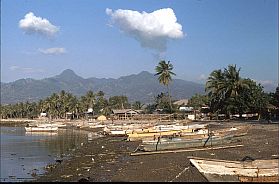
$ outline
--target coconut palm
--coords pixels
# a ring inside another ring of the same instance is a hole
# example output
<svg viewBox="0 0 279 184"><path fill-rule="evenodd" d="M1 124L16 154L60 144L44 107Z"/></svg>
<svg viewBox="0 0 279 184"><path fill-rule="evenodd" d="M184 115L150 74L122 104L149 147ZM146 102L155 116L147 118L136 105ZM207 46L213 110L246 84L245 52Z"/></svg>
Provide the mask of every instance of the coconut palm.
<svg viewBox="0 0 279 184"><path fill-rule="evenodd" d="M213 111L217 112L223 110L226 114L228 118L230 114L232 112L236 112L240 102L241 102L239 96L243 91L244 89L248 89L249 87L247 80L241 78L239 72L240 74L240 68L238 69L237 70L236 65L229 65L228 68L225 68L223 73L222 70L214 70L210 75L207 82L206 83L206 91L208 94L210 101L210 105Z"/></svg>
<svg viewBox="0 0 279 184"><path fill-rule="evenodd" d="M173 68L173 65L172 65L169 60L167 63L163 60L159 62L155 69L155 71L158 73L154 74L160 76L158 77L159 83L160 83L167 87L169 99L170 111L172 111L171 98L170 94L170 90L169 85L170 81L172 81L172 75L176 75L176 74L172 72Z"/></svg>
<svg viewBox="0 0 279 184"><path fill-rule="evenodd" d="M230 97L235 97L239 95L241 91L245 88L248 88L249 86L246 80L245 80L241 78L239 73L241 68L240 67L237 71L236 66L237 65L229 65L227 70L225 67L224 72L224 73L226 81L226 95Z"/></svg>

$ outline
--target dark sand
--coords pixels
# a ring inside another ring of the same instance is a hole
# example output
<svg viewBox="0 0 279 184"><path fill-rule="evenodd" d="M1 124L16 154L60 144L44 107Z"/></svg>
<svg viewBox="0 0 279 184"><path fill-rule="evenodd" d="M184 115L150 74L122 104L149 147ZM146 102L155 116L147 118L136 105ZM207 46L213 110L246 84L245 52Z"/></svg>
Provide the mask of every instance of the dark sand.
<svg viewBox="0 0 279 184"><path fill-rule="evenodd" d="M156 154L150 155L130 156L130 153L136 149L140 142L126 142L120 137L107 137L99 138L76 149L72 154L72 158L68 159L56 164L55 167L48 169L46 174L42 176L37 176L35 182L46 181L78 181L87 180L92 182L129 181L143 182L144 181L160 181L165 182L169 181L182 182L203 182L207 181L198 171L195 167L191 166L187 156L191 156L229 160L240 160L247 156L257 159L267 159L278 158L278 141L279 139L278 124L255 123L251 123L251 127L247 135L239 138L239 142L233 144L243 144L243 147L216 150L174 153ZM222 125L218 125L210 126L214 129L225 127L229 127L233 125L240 125L245 123L222 122Z"/></svg>

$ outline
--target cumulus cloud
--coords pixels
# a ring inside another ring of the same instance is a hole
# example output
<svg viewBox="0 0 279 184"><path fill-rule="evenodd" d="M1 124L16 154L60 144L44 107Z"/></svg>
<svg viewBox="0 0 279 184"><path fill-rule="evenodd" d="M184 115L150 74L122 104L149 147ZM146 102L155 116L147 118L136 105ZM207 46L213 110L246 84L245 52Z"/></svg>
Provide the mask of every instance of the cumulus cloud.
<svg viewBox="0 0 279 184"><path fill-rule="evenodd" d="M31 12L30 12L26 14L24 18L19 21L19 28L23 29L26 33L30 34L34 33L38 33L38 34L50 37L54 36L59 30L59 28L50 23L47 19L39 17L37 17Z"/></svg>
<svg viewBox="0 0 279 184"><path fill-rule="evenodd" d="M198 78L198 80L205 80L209 77L204 74L201 74Z"/></svg>
<svg viewBox="0 0 279 184"><path fill-rule="evenodd" d="M12 71L22 72L25 73L29 74L30 73L42 73L43 71L42 69L38 69L27 67L22 67L14 65L15 66L11 66L8 68Z"/></svg>
<svg viewBox="0 0 279 184"><path fill-rule="evenodd" d="M160 52L165 52L167 48L167 44L168 40L173 39L178 39L183 38L184 34L183 33L181 24L177 23L177 19L174 12L171 8L160 9L150 13L143 12L141 13L137 11L119 9L114 11L108 8L106 10L106 14L110 16L112 25L114 24L123 32L134 38L139 41L142 47L154 49Z"/></svg>
<svg viewBox="0 0 279 184"><path fill-rule="evenodd" d="M271 80L257 80L253 79L254 81L263 85L275 85L275 82Z"/></svg>
<svg viewBox="0 0 279 184"><path fill-rule="evenodd" d="M53 48L41 49L41 48L37 50L40 52L44 54L53 55L57 55L66 53L66 49L64 48L55 47Z"/></svg>

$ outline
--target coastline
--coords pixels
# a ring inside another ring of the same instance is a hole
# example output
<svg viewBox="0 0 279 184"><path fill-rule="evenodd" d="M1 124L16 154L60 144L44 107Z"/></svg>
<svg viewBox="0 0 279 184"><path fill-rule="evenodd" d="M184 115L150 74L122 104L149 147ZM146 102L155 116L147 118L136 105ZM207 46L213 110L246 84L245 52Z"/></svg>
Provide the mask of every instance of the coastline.
<svg viewBox="0 0 279 184"><path fill-rule="evenodd" d="M164 182L168 181L203 182L207 181L196 168L191 165L187 156L191 156L229 160L240 160L247 156L257 159L269 159L278 158L278 147L279 133L278 124L250 123L251 127L247 135L239 138L238 144L243 144L243 147L225 149L201 151L190 152L170 153L149 155L133 156L129 154L134 151L140 142L126 142L123 137L111 137L109 136L96 139L78 148L72 153L70 158L54 165L48 167L44 175L36 177L34 181L37 182L48 181L52 182L57 181L87 181L96 182L126 181L145 182L149 181L153 182L158 181ZM226 122L219 125L213 125L217 129L226 126L240 125L239 122Z"/></svg>

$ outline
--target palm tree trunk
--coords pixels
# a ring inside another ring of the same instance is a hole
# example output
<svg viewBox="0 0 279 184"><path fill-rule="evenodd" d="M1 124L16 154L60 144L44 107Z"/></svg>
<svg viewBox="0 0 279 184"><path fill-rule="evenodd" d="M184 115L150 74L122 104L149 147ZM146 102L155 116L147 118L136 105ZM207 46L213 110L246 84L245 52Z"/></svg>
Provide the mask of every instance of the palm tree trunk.
<svg viewBox="0 0 279 184"><path fill-rule="evenodd" d="M170 111L172 114L172 106L171 101L170 90L169 85L167 85L168 93L169 101L170 107Z"/></svg>

